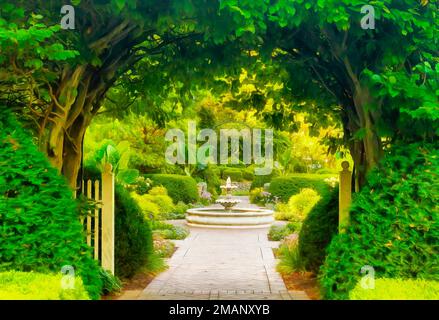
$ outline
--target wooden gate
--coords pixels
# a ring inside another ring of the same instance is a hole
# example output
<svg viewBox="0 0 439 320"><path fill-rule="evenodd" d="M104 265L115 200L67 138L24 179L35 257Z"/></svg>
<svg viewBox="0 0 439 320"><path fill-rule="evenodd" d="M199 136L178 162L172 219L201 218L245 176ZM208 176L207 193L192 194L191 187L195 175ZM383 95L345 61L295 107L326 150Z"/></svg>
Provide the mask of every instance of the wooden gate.
<svg viewBox="0 0 439 320"><path fill-rule="evenodd" d="M93 180L82 181L82 194L97 203L97 205L93 212L88 212L87 216L82 219L82 223L86 232L86 238L87 244L93 248L94 258L100 261L103 268L108 271L114 274L114 264L115 258L114 249L115 227L114 217L115 197L114 176L111 165L107 164L104 169L101 180L91 181Z"/></svg>

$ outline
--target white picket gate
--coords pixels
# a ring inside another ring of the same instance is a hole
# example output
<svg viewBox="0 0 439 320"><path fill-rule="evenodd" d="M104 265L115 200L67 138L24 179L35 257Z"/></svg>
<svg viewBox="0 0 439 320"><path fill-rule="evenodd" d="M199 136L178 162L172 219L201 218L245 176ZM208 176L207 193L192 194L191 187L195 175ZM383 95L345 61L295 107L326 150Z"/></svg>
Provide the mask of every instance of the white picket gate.
<svg viewBox="0 0 439 320"><path fill-rule="evenodd" d="M98 203L96 209L92 212L88 212L87 216L82 219L82 223L86 232L86 238L87 244L93 248L94 258L100 261L103 268L114 274L114 263L115 259L114 248L115 228L114 215L115 201L114 176L111 165L107 164L104 169L101 180L92 181L92 180L82 181L82 194Z"/></svg>

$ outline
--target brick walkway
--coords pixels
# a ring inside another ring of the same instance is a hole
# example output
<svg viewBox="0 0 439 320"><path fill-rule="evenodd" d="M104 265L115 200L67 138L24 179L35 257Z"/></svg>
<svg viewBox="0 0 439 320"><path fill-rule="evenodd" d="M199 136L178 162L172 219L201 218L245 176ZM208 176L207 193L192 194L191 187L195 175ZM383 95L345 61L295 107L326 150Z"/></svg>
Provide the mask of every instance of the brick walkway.
<svg viewBox="0 0 439 320"><path fill-rule="evenodd" d="M277 242L271 242L267 240L267 229L221 229L191 228L191 234L186 240L176 241L178 249L168 261L169 269L156 277L138 297L144 300L201 299L218 300L248 299L257 300L267 299L278 300L296 300L309 299L303 291L287 291L282 279L275 269L276 262L271 248L279 246Z"/></svg>

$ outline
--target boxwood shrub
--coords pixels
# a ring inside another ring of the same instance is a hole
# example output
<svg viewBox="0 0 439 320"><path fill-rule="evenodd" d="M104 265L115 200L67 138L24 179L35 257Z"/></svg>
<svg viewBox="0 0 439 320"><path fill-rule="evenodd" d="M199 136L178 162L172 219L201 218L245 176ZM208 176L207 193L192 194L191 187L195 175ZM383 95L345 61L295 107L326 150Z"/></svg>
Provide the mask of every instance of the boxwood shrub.
<svg viewBox="0 0 439 320"><path fill-rule="evenodd" d="M273 196L277 196L283 202L287 202L290 198L290 197L299 193L301 189L307 188L311 188L318 192L320 196L324 196L329 192L330 188L329 184L323 180L334 175L305 174L295 174L285 177L281 177L273 178L270 184L269 191Z"/></svg>
<svg viewBox="0 0 439 320"><path fill-rule="evenodd" d="M23 129L13 115L4 110L0 114L0 221L2 232L0 239L0 271L14 270L19 271L52 272L59 273L64 265L74 266L76 275L81 277L91 298L98 299L103 285L99 275L99 267L96 261L92 258L91 250L86 243L77 202L73 198L73 192L68 186L64 178L59 175L57 170L51 166L46 158L33 143L31 136Z"/></svg>
<svg viewBox="0 0 439 320"><path fill-rule="evenodd" d="M233 182L239 182L243 181L243 174L241 169L239 168L226 168L228 169L224 169L222 173L222 177L223 179L227 179L229 176Z"/></svg>
<svg viewBox="0 0 439 320"><path fill-rule="evenodd" d="M89 296L83 285L82 279L79 277L74 278L74 282L71 288L63 288L62 285L63 281L61 273L55 274L46 274L30 272L21 272L12 271L8 272L0 272L0 300L90 300ZM69 279L66 279L66 284L68 284Z"/></svg>
<svg viewBox="0 0 439 320"><path fill-rule="evenodd" d="M381 279L375 279L374 289L367 289L362 287L361 283L360 281L349 294L349 299L352 300L439 300L439 281L428 281L420 279L409 279L405 280L401 279L389 279L383 278Z"/></svg>
<svg viewBox="0 0 439 320"><path fill-rule="evenodd" d="M394 146L376 168L368 176L368 183L355 198L350 211L351 221L346 233L335 236L328 248L328 255L321 269L320 282L326 299L347 299L361 276L360 269L366 265L374 266L376 278L422 278L428 280L439 280L439 254L438 250L439 236L439 212L438 208L439 198L439 157L438 144L416 143Z"/></svg>
<svg viewBox="0 0 439 320"><path fill-rule="evenodd" d="M250 187L250 191L251 190L258 188L263 188L266 183L271 183L272 180L274 176L274 174L269 174L271 175L255 175Z"/></svg>
<svg viewBox="0 0 439 320"><path fill-rule="evenodd" d="M145 218L138 204L122 186L116 184L115 207L115 272L118 277L125 278L130 278L147 265L148 259L153 252L153 244L151 227L149 223Z"/></svg>
<svg viewBox="0 0 439 320"><path fill-rule="evenodd" d="M339 208L338 204L339 192L338 187L334 187L332 191L324 195L315 205L308 214L303 223L299 235L299 252L305 266L306 270L317 273L320 267L323 263L326 255L326 249L332 239L338 232L338 222Z"/></svg>
<svg viewBox="0 0 439 320"><path fill-rule="evenodd" d="M176 205L180 201L186 203L193 203L199 200L197 185L196 181L192 178L188 176L167 174L153 174L145 176L149 178L153 181L154 186L158 186L160 185L166 188L170 197L171 197Z"/></svg>

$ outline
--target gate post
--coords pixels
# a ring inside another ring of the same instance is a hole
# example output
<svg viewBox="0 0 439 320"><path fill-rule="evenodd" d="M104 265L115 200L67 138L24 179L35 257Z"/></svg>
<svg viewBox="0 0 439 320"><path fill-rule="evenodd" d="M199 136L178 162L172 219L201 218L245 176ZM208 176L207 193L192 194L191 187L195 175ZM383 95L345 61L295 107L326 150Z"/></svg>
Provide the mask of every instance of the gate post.
<svg viewBox="0 0 439 320"><path fill-rule="evenodd" d="M115 186L114 175L112 172L112 165L107 163L104 167L102 175L102 201L103 205L102 210L102 266L104 270L109 270L114 276L115 256L115 250L114 246L115 236Z"/></svg>
<svg viewBox="0 0 439 320"><path fill-rule="evenodd" d="M349 168L349 161L343 161L341 165L343 169L340 173L339 184L339 233L343 233L349 223L349 209L351 201L351 197L352 187L351 182L352 176L352 172L348 170Z"/></svg>

